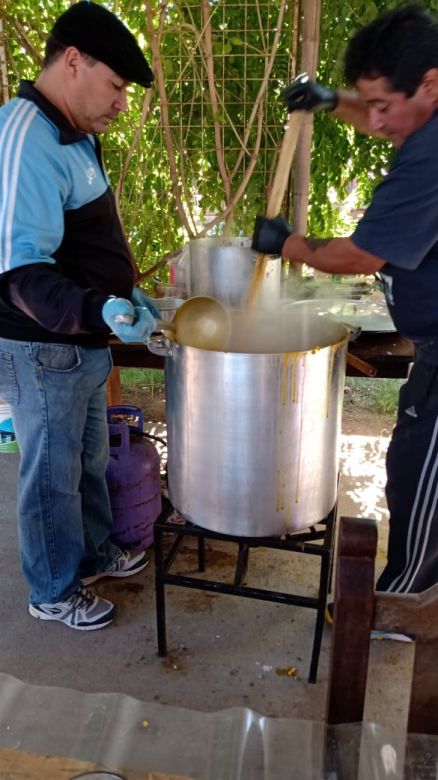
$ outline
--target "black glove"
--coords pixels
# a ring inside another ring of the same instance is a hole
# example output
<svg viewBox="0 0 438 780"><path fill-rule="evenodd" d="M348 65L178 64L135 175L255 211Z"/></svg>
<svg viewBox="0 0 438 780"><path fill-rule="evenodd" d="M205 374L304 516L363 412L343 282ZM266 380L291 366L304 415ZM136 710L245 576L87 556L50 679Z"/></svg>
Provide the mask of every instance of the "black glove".
<svg viewBox="0 0 438 780"><path fill-rule="evenodd" d="M272 219L260 216L256 217L255 226L252 242L252 248L261 254L265 254L280 255L285 241L292 233L292 229L290 225L283 216L279 215Z"/></svg>
<svg viewBox="0 0 438 780"><path fill-rule="evenodd" d="M338 103L338 95L336 91L325 87L317 83L310 80L307 74L301 74L287 87L283 90L282 97L288 109L288 113L298 110L313 112L321 110L326 110L331 111L335 109Z"/></svg>

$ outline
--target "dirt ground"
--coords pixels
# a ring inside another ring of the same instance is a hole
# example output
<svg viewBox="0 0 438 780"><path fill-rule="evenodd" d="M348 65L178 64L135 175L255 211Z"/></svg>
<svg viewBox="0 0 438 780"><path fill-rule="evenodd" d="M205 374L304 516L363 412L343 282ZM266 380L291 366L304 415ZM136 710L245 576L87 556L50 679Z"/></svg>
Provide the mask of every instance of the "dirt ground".
<svg viewBox="0 0 438 780"><path fill-rule="evenodd" d="M152 391L140 388L132 389L128 389L122 384L122 403L136 406L140 408L144 411L145 419L150 422L165 422L166 409L165 408L165 395L164 390L157 390L156 388Z"/></svg>
<svg viewBox="0 0 438 780"><path fill-rule="evenodd" d="M390 436L395 422L395 417L391 415L378 414L368 409L358 406L357 408L344 408L342 423L342 432L347 435Z"/></svg>

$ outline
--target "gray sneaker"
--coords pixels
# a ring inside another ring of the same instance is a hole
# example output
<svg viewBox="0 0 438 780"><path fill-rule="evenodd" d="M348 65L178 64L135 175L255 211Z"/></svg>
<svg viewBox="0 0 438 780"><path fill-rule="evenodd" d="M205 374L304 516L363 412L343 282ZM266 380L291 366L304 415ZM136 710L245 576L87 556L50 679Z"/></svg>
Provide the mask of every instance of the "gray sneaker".
<svg viewBox="0 0 438 780"><path fill-rule="evenodd" d="M108 577L115 578L124 578L136 574L145 568L149 562L149 557L145 551L135 553L128 550L119 549L114 560L111 565L104 570L94 575L82 579L83 585L90 585L101 579Z"/></svg>
<svg viewBox="0 0 438 780"><path fill-rule="evenodd" d="M31 616L44 620L59 621L72 628L79 630L94 630L102 628L109 624L113 619L116 607L109 601L99 597L86 588L81 587L66 600L51 604L29 604L29 612Z"/></svg>

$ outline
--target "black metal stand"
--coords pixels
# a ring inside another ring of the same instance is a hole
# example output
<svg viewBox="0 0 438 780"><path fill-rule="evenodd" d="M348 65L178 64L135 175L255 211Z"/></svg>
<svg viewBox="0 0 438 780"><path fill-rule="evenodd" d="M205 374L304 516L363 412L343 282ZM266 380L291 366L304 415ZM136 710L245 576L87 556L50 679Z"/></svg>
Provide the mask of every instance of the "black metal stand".
<svg viewBox="0 0 438 780"><path fill-rule="evenodd" d="M169 584L196 589L239 596L315 609L317 613L309 675L308 682L315 684L317 673L324 622L326 599L331 587L334 533L336 520L336 505L327 516L316 525L303 531L288 535L283 538L275 537L242 537L210 531L183 520L179 521L172 520L173 507L164 498L164 509L154 524L156 602L158 649L158 654L163 657L167 654L165 603L165 585ZM248 568L249 552L252 548L263 547L319 556L321 560L318 597L314 598L264 589L248 587L243 583ZM205 572L205 540L209 539L230 542L238 545L236 566L233 584L168 573L175 559L181 542L185 536L193 536L198 538L198 568L200 572ZM176 536L167 552L164 548L164 537L168 534Z"/></svg>

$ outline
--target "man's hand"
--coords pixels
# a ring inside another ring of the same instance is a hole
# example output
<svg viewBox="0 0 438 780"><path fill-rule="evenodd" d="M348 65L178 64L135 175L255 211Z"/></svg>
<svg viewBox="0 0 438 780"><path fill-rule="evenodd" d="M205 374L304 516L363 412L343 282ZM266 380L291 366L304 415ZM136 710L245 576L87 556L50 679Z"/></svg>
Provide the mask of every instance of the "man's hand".
<svg viewBox="0 0 438 780"><path fill-rule="evenodd" d="M103 319L117 337L123 342L145 342L149 338L155 327L155 320L147 307L145 306L134 307L132 302L123 298L109 298L102 307L102 315Z"/></svg>
<svg viewBox="0 0 438 780"><path fill-rule="evenodd" d="M282 249L285 241L292 233L292 229L290 225L283 216L279 215L272 219L260 216L256 218L252 242L252 248L261 254L266 254L281 255Z"/></svg>
<svg viewBox="0 0 438 780"><path fill-rule="evenodd" d="M337 92L310 80L307 74L302 74L295 79L289 86L284 89L282 96L289 113L298 110L312 112L323 110L331 111L335 109L338 103L338 96Z"/></svg>
<svg viewBox="0 0 438 780"><path fill-rule="evenodd" d="M155 305L153 300L148 296L140 288L136 287L133 291L131 296L131 300L135 307L146 307L155 319L160 319L160 313Z"/></svg>

